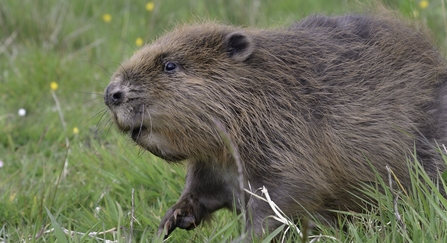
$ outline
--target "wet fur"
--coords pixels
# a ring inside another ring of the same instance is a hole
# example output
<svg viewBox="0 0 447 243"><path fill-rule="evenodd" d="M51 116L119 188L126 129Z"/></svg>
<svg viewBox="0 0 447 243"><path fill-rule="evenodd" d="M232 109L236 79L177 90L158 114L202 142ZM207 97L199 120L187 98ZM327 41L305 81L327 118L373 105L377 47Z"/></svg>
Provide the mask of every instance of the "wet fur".
<svg viewBox="0 0 447 243"><path fill-rule="evenodd" d="M156 155L169 161L186 161L188 168L185 187L179 200L166 214L160 225L160 233L166 229L168 234L177 227L192 229L220 208L241 210L235 198L240 196L237 183L237 169L233 158L227 149L215 124L214 119L222 123L239 150L243 167L245 182L253 188L267 187L274 202L288 215L311 215L328 222L333 222L335 216L327 210L362 210L358 200L350 193L363 184L377 180L371 164L383 178L387 175L385 166L389 165L405 188L410 184L407 160L416 149L418 158L431 178L435 179L445 166L435 145L446 142L446 98L447 64L426 33L406 22L386 16L353 15L332 17L315 15L282 29L247 29L211 23L180 26L151 44L144 47L118 69L106 91L105 99L119 128L129 133L138 144ZM265 224L265 218L272 213L267 204L251 197L245 206L251 214L249 225L261 236L264 226L271 230L278 226L272 220ZM124 97L118 105L109 100L111 95L121 90ZM163 67L169 61L179 65L174 72L166 72Z"/></svg>

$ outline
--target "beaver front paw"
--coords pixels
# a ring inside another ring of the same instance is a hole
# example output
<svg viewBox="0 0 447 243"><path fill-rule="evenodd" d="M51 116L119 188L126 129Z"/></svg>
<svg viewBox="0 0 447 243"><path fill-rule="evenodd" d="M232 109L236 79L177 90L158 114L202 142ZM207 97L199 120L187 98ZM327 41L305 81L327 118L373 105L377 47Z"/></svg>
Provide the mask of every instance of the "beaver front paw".
<svg viewBox="0 0 447 243"><path fill-rule="evenodd" d="M176 205L169 209L161 222L159 226L158 232L158 236L165 238L177 227L182 229L191 230L197 227L200 222L200 220L193 214L194 210L191 206L185 205L181 203L177 203Z"/></svg>

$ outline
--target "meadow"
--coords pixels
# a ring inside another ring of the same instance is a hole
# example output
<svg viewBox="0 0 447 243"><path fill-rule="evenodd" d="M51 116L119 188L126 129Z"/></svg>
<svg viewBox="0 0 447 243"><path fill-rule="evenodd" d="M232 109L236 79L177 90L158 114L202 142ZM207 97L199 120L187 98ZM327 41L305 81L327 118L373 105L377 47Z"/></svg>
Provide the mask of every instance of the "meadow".
<svg viewBox="0 0 447 243"><path fill-rule="evenodd" d="M186 1L164 0L153 1L141 0L103 1L97 0L1 0L0 8L0 243L15 242L157 242L154 235L165 211L176 202L183 187L185 172L184 165L170 165L137 147L112 125L101 96L112 74L121 61L129 57L140 47L179 23L208 19L236 25L263 27L284 26L313 13L339 14L359 10L364 1L336 0L214 0L190 0ZM324 242L447 242L447 201L426 181L423 172L415 169L413 193L401 192L398 197L391 189L381 193L370 187L368 192L379 201L379 206L373 208L369 214L355 214L347 211L354 219L349 222L340 217L340 228L329 228L317 223L318 235L310 235L309 240ZM447 50L445 0L388 0L383 3L408 18L413 18L431 29L442 52ZM176 230L166 242L238 242L241 233L240 218L232 212L218 211L214 223L202 225L193 231ZM298 235L292 228L284 242L300 242ZM387 187L388 180L378 181ZM271 236L283 233L274 231Z"/></svg>

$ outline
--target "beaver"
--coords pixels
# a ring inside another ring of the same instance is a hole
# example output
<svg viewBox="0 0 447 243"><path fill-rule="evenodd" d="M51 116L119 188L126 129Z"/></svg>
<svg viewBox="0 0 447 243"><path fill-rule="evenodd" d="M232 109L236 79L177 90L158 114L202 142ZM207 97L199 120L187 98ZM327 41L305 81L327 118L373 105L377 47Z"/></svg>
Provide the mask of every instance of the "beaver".
<svg viewBox="0 0 447 243"><path fill-rule="evenodd" d="M435 180L445 168L438 146L446 141L447 65L427 31L401 18L371 14L348 14L340 16L313 15L287 27L266 29L236 27L213 22L205 22L181 25L153 42L144 46L119 67L105 90L104 100L116 125L141 147L169 162L187 161L187 172L185 186L177 203L167 211L159 226L159 234L169 234L176 228L193 229L221 208L247 212L247 226L262 237L264 230L275 230L279 223L265 218L274 214L267 203L251 197L242 205L240 198L247 196L238 188L238 164L223 137L219 122L239 153L245 187L255 189L264 186L269 191L271 199L289 216L312 217L325 222L333 222L335 216L333 210L363 210L358 195L362 186L376 181L378 175L387 179L386 165L390 167L404 188L410 187L409 158L416 156L428 175Z"/></svg>

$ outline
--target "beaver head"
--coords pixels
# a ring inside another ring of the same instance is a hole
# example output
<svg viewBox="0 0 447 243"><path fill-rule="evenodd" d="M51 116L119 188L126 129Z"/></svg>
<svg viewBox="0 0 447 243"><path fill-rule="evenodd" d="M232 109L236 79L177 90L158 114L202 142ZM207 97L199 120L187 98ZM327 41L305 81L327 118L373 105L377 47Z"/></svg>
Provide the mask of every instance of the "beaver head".
<svg viewBox="0 0 447 243"><path fill-rule="evenodd" d="M178 161L193 157L208 155L221 152L215 150L223 146L218 132L210 125L215 118L226 117L233 117L224 113L231 112L231 99L237 91L229 82L240 79L241 75L248 72L249 67L245 62L253 52L253 44L249 35L236 28L214 24L203 24L198 26L181 27L159 39L153 43L145 46L121 66L113 76L109 85L105 90L104 101L109 108L114 121L121 131L128 133L137 144L154 154L168 161ZM199 141L204 141L202 145Z"/></svg>

